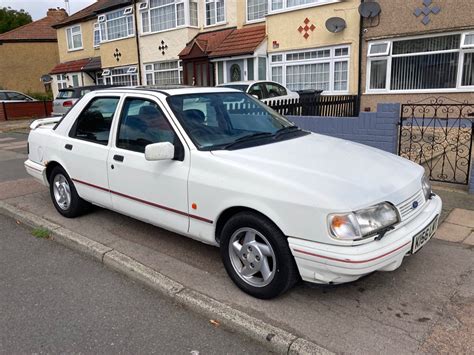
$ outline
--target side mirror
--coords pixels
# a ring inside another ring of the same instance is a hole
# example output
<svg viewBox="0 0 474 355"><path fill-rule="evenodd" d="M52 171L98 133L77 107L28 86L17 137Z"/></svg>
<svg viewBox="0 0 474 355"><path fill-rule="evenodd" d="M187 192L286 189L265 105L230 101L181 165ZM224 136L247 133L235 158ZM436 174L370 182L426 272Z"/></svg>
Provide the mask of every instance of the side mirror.
<svg viewBox="0 0 474 355"><path fill-rule="evenodd" d="M173 144L168 142L162 142L160 143L150 144L145 147L145 159L148 161L152 161L171 160L175 157L175 148Z"/></svg>
<svg viewBox="0 0 474 355"><path fill-rule="evenodd" d="M258 100L260 100L260 98L256 95L254 94L250 95Z"/></svg>

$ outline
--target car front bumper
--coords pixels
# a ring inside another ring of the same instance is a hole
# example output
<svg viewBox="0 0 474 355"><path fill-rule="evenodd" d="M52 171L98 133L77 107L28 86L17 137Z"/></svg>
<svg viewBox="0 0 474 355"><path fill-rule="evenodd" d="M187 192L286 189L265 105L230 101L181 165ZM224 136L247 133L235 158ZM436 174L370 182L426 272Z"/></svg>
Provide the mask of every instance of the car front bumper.
<svg viewBox="0 0 474 355"><path fill-rule="evenodd" d="M325 244L289 237L288 241L300 273L303 280L314 283L333 284L348 282L356 280L361 277L375 271L393 271L401 265L404 257L411 253L413 237L425 229L435 218L439 218L441 212L442 204L441 198L435 195L425 205L423 209L417 216L386 235L383 239L356 246L340 246Z"/></svg>

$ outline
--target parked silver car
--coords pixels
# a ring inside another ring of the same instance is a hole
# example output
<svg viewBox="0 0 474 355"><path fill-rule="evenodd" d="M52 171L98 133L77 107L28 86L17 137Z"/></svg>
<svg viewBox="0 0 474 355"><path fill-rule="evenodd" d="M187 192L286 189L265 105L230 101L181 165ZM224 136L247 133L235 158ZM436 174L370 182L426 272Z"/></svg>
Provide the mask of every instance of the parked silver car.
<svg viewBox="0 0 474 355"><path fill-rule="evenodd" d="M38 101L33 98L20 92L8 90L0 90L0 102L25 102Z"/></svg>
<svg viewBox="0 0 474 355"><path fill-rule="evenodd" d="M60 89L57 96L53 102L53 109L52 116L62 116L67 113L76 102L86 94L93 91L109 87L104 85L100 86L85 86L81 87L69 88Z"/></svg>

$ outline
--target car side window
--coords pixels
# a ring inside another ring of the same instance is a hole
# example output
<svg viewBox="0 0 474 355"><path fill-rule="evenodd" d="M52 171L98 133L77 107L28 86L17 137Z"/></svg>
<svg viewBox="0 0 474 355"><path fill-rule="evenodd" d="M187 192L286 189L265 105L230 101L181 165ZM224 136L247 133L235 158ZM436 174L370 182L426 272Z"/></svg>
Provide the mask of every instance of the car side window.
<svg viewBox="0 0 474 355"><path fill-rule="evenodd" d="M265 92L262 84L255 84L249 89L248 94L252 95L257 96L259 100L266 98L265 96Z"/></svg>
<svg viewBox="0 0 474 355"><path fill-rule="evenodd" d="M7 97L5 93L4 92L0 92L0 100L7 100Z"/></svg>
<svg viewBox="0 0 474 355"><path fill-rule="evenodd" d="M81 139L100 144L107 145L109 140L110 131L113 118L115 112L119 101L119 97L98 97L91 100L85 109L81 113L77 119L70 133L70 137Z"/></svg>
<svg viewBox="0 0 474 355"><path fill-rule="evenodd" d="M10 100L21 100L30 101L30 99L26 96L19 93L13 92L8 92L8 94L7 94Z"/></svg>
<svg viewBox="0 0 474 355"><path fill-rule="evenodd" d="M267 83L266 86L269 97L274 97L283 96L287 95L287 92L285 88L277 84L271 83Z"/></svg>
<svg viewBox="0 0 474 355"><path fill-rule="evenodd" d="M117 147L137 152L144 153L147 145L155 143L168 142L175 144L176 136L171 126L163 112L156 103L145 99L131 98L127 98L124 103L117 135Z"/></svg>

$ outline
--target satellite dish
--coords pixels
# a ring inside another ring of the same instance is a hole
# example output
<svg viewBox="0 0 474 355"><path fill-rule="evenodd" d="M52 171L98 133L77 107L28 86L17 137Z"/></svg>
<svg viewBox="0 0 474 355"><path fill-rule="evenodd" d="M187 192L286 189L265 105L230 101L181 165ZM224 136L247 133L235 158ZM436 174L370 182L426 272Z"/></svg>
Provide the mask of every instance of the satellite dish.
<svg viewBox="0 0 474 355"><path fill-rule="evenodd" d="M347 26L345 20L339 17L331 17L333 18L329 18L326 22L326 27L329 32L336 33L343 31Z"/></svg>
<svg viewBox="0 0 474 355"><path fill-rule="evenodd" d="M381 9L380 5L376 2L362 2L359 7L359 11L360 15L364 18L371 18L375 17L379 15L381 11Z"/></svg>
<svg viewBox="0 0 474 355"><path fill-rule="evenodd" d="M52 77L51 76L46 74L46 75L41 76L41 81L44 83L48 83L52 81Z"/></svg>

